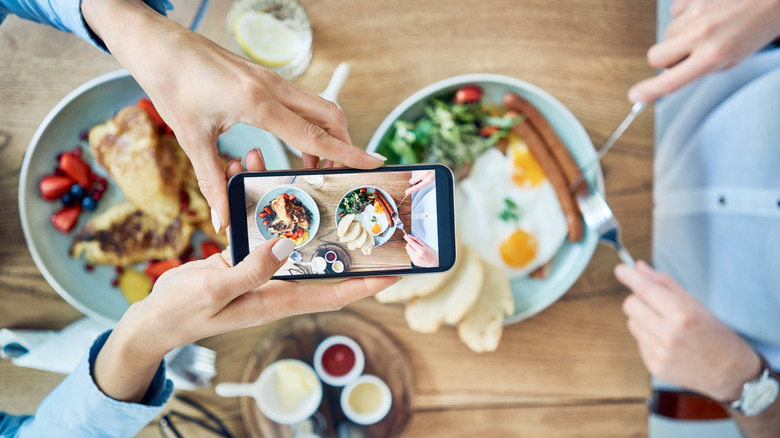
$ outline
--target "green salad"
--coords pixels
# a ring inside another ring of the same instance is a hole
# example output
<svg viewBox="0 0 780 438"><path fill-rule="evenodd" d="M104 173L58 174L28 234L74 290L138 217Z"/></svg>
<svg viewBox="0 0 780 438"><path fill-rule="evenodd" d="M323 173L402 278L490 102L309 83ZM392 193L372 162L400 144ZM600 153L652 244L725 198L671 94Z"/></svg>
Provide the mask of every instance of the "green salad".
<svg viewBox="0 0 780 438"><path fill-rule="evenodd" d="M388 163L401 164L413 164L429 162L436 162L448 165L455 173L471 164L474 159L506 136L510 128L521 120L522 116L515 117L507 116L499 117L492 115L482 106L482 90L475 86L466 86L457 91L454 95L432 98L426 103L423 116L415 121L396 120L380 143L377 152L388 158Z"/></svg>

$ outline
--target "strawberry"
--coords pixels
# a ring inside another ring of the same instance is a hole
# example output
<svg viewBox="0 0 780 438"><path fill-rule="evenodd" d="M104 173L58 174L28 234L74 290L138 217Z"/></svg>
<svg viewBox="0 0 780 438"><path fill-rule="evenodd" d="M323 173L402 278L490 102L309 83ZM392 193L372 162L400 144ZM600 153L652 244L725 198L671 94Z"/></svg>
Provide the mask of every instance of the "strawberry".
<svg viewBox="0 0 780 438"><path fill-rule="evenodd" d="M157 111L150 99L146 98L141 98L137 103L138 107L145 111L152 121L160 131L164 131L166 125L164 121Z"/></svg>
<svg viewBox="0 0 780 438"><path fill-rule="evenodd" d="M51 222L54 228L64 234L70 233L74 229L81 211L81 206L72 206L68 207L65 207L51 215Z"/></svg>
<svg viewBox="0 0 780 438"><path fill-rule="evenodd" d="M214 254L218 254L222 252L221 248L216 242L206 240L201 243L201 256L205 259L209 257Z"/></svg>
<svg viewBox="0 0 780 438"><path fill-rule="evenodd" d="M468 85L470 86L465 86L456 92L454 100L456 104L471 103L475 103L481 99L483 94L482 89L478 87L473 85Z"/></svg>
<svg viewBox="0 0 780 438"><path fill-rule="evenodd" d="M150 261L145 269L145 273L153 283L164 273L169 270L181 265L180 259L176 258L169 259L157 261Z"/></svg>
<svg viewBox="0 0 780 438"><path fill-rule="evenodd" d="M72 153L65 153L61 155L59 163L59 169L78 184L84 188L90 187L92 181L91 176L91 169L83 160Z"/></svg>
<svg viewBox="0 0 780 438"><path fill-rule="evenodd" d="M68 192L70 188L74 183L72 179L66 176L54 175L48 175L43 177L39 185L40 192L43 198L49 201L57 200L64 194Z"/></svg>

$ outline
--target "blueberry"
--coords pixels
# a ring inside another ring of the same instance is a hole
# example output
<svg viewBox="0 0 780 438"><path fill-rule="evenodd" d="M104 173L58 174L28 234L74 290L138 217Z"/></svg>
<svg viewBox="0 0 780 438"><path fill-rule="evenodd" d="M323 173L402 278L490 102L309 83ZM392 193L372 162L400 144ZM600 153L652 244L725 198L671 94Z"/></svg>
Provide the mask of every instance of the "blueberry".
<svg viewBox="0 0 780 438"><path fill-rule="evenodd" d="M94 198L90 197L84 197L81 202L82 202L82 206L84 210L91 211L95 209L97 205L97 201Z"/></svg>
<svg viewBox="0 0 780 438"><path fill-rule="evenodd" d="M74 197L69 193L66 193L61 196L61 201L64 206L70 206L74 205L75 201Z"/></svg>
<svg viewBox="0 0 780 438"><path fill-rule="evenodd" d="M70 190L70 194L74 197L78 199L79 199L83 198L86 194L86 192L84 188L77 184L75 184L71 186Z"/></svg>

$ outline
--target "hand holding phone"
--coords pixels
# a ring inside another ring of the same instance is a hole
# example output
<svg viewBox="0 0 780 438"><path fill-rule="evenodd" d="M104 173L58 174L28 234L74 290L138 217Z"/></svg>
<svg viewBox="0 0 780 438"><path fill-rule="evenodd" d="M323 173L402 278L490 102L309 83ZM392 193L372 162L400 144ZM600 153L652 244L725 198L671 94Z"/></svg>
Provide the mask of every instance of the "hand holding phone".
<svg viewBox="0 0 780 438"><path fill-rule="evenodd" d="M231 179L228 186L231 220L231 238L234 263L240 262L253 248L274 237L285 237L294 241L295 251L274 277L285 279L388 275L440 272L450 269L455 261L453 178L449 168L436 164L408 166L390 166L374 170L332 169L290 170L238 174Z"/></svg>

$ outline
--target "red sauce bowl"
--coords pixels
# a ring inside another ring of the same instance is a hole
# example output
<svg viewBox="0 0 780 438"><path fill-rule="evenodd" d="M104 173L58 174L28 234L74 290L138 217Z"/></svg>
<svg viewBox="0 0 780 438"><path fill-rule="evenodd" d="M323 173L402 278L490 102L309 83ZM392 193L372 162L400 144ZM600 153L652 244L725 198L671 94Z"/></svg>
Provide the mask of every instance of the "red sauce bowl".
<svg viewBox="0 0 780 438"><path fill-rule="evenodd" d="M363 352L359 345L352 339L341 335L335 335L327 338L320 343L315 351L313 363L315 371L322 381L332 386L339 387L344 386L354 381L362 374L365 364L365 357Z"/></svg>

